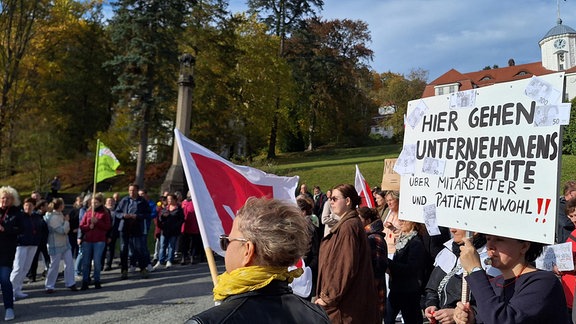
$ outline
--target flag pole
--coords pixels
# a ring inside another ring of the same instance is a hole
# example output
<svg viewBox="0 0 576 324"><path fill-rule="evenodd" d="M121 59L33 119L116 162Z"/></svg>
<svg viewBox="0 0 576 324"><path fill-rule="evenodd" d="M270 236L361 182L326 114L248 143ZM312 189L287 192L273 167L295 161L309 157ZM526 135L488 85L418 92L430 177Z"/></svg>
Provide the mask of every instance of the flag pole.
<svg viewBox="0 0 576 324"><path fill-rule="evenodd" d="M212 249L209 247L207 247L203 250L205 250L205 254L207 259L207 262L209 266L210 272L214 286L216 286L217 282L218 271L217 268Z"/></svg>
<svg viewBox="0 0 576 324"><path fill-rule="evenodd" d="M96 152L95 163L94 172L93 187L91 203L91 208L93 209L95 197L97 182L98 167L99 161L100 139L97 139Z"/></svg>

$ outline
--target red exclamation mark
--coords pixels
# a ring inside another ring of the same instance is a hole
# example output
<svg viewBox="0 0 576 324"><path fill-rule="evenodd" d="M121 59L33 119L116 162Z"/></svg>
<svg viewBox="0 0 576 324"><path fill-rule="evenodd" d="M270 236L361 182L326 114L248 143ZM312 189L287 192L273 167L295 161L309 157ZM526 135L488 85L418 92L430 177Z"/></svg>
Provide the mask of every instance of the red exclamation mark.
<svg viewBox="0 0 576 324"><path fill-rule="evenodd" d="M537 198L538 208L538 212L537 210L538 216L541 212L543 202L543 198ZM537 223L539 219L540 218L536 218L535 222Z"/></svg>
<svg viewBox="0 0 576 324"><path fill-rule="evenodd" d="M545 214L546 215L547 215L548 209L550 205L551 201L551 199L546 199ZM543 223L547 222L546 221L545 217L543 220Z"/></svg>

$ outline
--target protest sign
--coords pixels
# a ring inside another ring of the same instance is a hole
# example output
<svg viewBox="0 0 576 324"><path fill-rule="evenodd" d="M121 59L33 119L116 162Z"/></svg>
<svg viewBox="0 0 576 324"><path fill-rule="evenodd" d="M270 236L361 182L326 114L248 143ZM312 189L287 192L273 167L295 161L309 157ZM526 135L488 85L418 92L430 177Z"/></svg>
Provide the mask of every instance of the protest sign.
<svg viewBox="0 0 576 324"><path fill-rule="evenodd" d="M400 191L400 175L393 170L395 164L398 159L385 159L384 162L383 178L381 184L381 189L385 191L389 190Z"/></svg>
<svg viewBox="0 0 576 324"><path fill-rule="evenodd" d="M555 265L559 271L570 271L574 270L573 256L572 249L572 242L567 242L560 244L545 246L541 255L535 260L535 264L537 268L543 270L552 271Z"/></svg>
<svg viewBox="0 0 576 324"><path fill-rule="evenodd" d="M474 89L474 93L466 92L420 99L409 102L408 106L403 149L394 167L395 171L401 174L401 193L399 218L423 223L434 218L430 213L435 209L426 206L435 205L436 220L438 225L545 243L553 243L558 196L559 165L562 147L560 128L568 120L565 107L561 103L564 81L564 73L557 73Z"/></svg>

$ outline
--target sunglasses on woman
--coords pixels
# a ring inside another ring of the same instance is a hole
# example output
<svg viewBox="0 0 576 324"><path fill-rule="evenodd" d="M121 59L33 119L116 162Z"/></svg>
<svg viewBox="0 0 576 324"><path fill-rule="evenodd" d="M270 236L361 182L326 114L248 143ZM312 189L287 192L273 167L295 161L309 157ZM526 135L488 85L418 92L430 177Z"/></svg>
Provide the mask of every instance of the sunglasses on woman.
<svg viewBox="0 0 576 324"><path fill-rule="evenodd" d="M226 235L222 234L221 236L220 234L219 240L220 246L223 251L226 251L231 241L238 241L246 243L249 240L242 238L229 238L228 235Z"/></svg>

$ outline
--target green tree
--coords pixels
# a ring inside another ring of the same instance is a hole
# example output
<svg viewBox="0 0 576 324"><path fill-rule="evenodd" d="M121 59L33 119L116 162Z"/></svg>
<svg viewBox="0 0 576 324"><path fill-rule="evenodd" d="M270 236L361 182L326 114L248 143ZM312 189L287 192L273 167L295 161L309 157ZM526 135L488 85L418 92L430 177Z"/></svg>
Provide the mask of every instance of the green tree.
<svg viewBox="0 0 576 324"><path fill-rule="evenodd" d="M279 58L284 56L284 44L287 36L308 16L315 16L314 6L321 10L324 3L323 0L248 0L249 12L258 14L280 40L278 54ZM280 93L282 84L277 84L276 99L275 106L276 110L271 124L267 157L273 159L276 155L276 147L278 128L279 115L281 112L281 100Z"/></svg>
<svg viewBox="0 0 576 324"><path fill-rule="evenodd" d="M54 7L43 32L44 37L36 57L36 65L42 67L37 69L38 81L35 100L42 108L43 114L51 116L52 123L58 128L53 135L66 147L66 151L84 153L88 152L88 142L94 138L96 133L108 129L111 119L113 98L109 90L114 82L110 69L103 68L103 63L112 58L108 36L101 21L101 8L97 4L71 2L60 7Z"/></svg>
<svg viewBox="0 0 576 324"><path fill-rule="evenodd" d="M165 118L158 118L167 110L171 110L176 97L175 89L178 67L179 41L185 26L186 18L191 12L194 1L178 0L122 0L113 4L115 14L110 23L110 32L112 41L117 55L107 63L114 68L118 79L117 85L113 88L119 99L117 106L122 107L128 107L134 119L130 130L134 137L138 148L135 181L138 185L143 185L144 177L144 171L147 158L149 138L153 129L162 129L151 123L163 123Z"/></svg>
<svg viewBox="0 0 576 324"><path fill-rule="evenodd" d="M428 72L421 69L415 69L409 73L407 77L401 74L389 72L374 75L373 97L379 102L381 106L392 106L396 107L396 112L389 118L383 121L383 126L393 126L395 136L400 142L403 138L404 130L404 116L406 113L407 105L410 100L414 100L420 98L427 83Z"/></svg>
<svg viewBox="0 0 576 324"><path fill-rule="evenodd" d="M373 52L366 45L371 40L367 24L361 21L341 20L320 21L315 19L309 19L303 27L294 33L287 43L286 56L293 68L301 94L296 109L300 134L306 134L307 149L312 150L316 145L331 141L352 145L359 145L368 135L368 127L376 104L369 96L370 74L366 64L372 59Z"/></svg>
<svg viewBox="0 0 576 324"><path fill-rule="evenodd" d="M563 153L572 155L576 155L576 96L571 102L570 121L568 125L562 126L564 131L563 142Z"/></svg>
<svg viewBox="0 0 576 324"><path fill-rule="evenodd" d="M9 175L14 173L16 164L16 157L12 147L14 137L14 122L19 111L26 101L26 94L30 90L29 86L25 81L26 77L23 66L30 55L30 43L42 21L48 13L49 1L45 0L0 0L0 67L0 132L3 138L0 144L1 165L5 167Z"/></svg>
<svg viewBox="0 0 576 324"><path fill-rule="evenodd" d="M239 51L236 45L236 26L241 23L242 17L229 17L225 9L225 4L220 1L204 1L199 3L187 21L188 27L183 35L182 51L191 54L195 57L194 78L195 83L191 121L190 137L205 146L219 153L231 147L236 143L234 122L235 118L233 89L238 87L238 83L234 77Z"/></svg>
<svg viewBox="0 0 576 324"><path fill-rule="evenodd" d="M242 134L247 138L247 152L250 157L266 146L266 139L269 127L277 120L286 121L289 117L286 113L288 107L292 105L292 101L295 96L295 86L290 67L284 58L278 56L277 51L280 40L277 36L266 35L266 25L256 22L255 15L237 28L238 35L237 46L239 50L238 63L235 70L236 86L234 93L240 124L244 126ZM283 84L279 90L277 84Z"/></svg>

